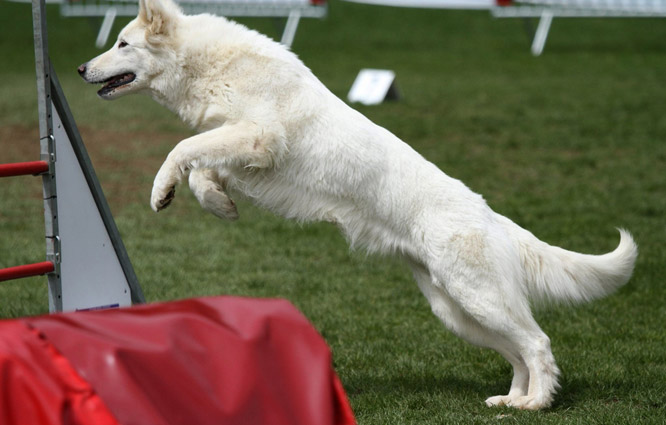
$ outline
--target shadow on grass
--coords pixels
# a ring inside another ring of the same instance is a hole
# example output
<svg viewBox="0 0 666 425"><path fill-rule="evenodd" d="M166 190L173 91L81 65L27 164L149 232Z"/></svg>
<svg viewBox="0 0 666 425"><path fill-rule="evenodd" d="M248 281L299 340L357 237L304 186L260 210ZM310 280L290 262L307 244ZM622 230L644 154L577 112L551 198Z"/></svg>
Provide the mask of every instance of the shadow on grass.
<svg viewBox="0 0 666 425"><path fill-rule="evenodd" d="M457 405L464 404L471 406L483 407L483 401L490 396L504 394L508 391L510 384L510 376L503 376L484 381L483 377L477 376L466 378L451 374L439 376L418 374L410 375L381 375L360 373L345 379L345 389L352 398L364 397L382 400L402 400L413 407L421 404L426 405L434 399ZM604 382L574 378L561 380L562 387L555 396L554 404L542 413L559 413L578 410L583 411L596 407L603 408L624 406L630 408L642 410L663 409L666 405L663 400L642 397L636 398L640 391L633 382L612 380Z"/></svg>
<svg viewBox="0 0 666 425"><path fill-rule="evenodd" d="M478 379L467 379L451 375L438 376L408 375L395 376L391 375L380 376L365 374L358 374L345 380L345 387L348 393L354 396L372 394L379 397L399 397L409 394L410 397L436 398L445 397L451 399L461 398L483 400L492 394L499 394L508 389L509 381L500 379L490 382L483 382Z"/></svg>
<svg viewBox="0 0 666 425"><path fill-rule="evenodd" d="M633 382L629 380L620 380L592 381L575 378L563 380L561 389L556 398L551 410L560 411L589 407L591 405L596 405L610 407L623 405L627 408L640 411L661 410L666 409L666 398L663 392L663 385L659 382L656 386L649 382Z"/></svg>
<svg viewBox="0 0 666 425"><path fill-rule="evenodd" d="M615 56L626 55L647 54L659 54L663 53L664 47L663 43L656 41L619 44L612 40L604 41L593 40L595 41L584 40L579 42L559 41L553 41L544 49L544 55L583 55L588 56L611 55Z"/></svg>

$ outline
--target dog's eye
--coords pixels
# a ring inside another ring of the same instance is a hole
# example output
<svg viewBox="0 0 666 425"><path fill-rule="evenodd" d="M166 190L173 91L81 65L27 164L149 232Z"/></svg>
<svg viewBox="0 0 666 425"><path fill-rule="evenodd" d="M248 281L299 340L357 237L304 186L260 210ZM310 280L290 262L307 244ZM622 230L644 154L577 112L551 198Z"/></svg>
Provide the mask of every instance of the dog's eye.
<svg viewBox="0 0 666 425"><path fill-rule="evenodd" d="M118 48L122 48L128 46L128 43L124 41L120 41L118 45Z"/></svg>

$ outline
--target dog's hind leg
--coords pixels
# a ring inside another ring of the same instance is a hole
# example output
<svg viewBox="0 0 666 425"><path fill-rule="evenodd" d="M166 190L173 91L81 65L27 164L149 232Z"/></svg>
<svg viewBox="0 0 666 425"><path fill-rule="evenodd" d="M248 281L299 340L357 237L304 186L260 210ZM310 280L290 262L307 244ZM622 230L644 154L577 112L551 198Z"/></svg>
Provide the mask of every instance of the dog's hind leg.
<svg viewBox="0 0 666 425"><path fill-rule="evenodd" d="M238 212L235 204L231 198L226 194L225 182L214 170L208 169L198 168L191 171L189 178L189 187L203 209L222 219L235 220L238 218Z"/></svg>
<svg viewBox="0 0 666 425"><path fill-rule="evenodd" d="M549 407L558 386L557 379L559 372L550 348L550 340L532 317L528 304L517 297L515 292L509 291L507 287L490 280L484 281L481 272L474 281L460 282L446 285L445 292L461 310L460 314L473 320L478 326L480 345L492 348L501 353L514 367L514 376L511 389L507 396L490 397L487 401L488 406L505 404L516 408L534 410ZM528 377L528 386L524 385Z"/></svg>
<svg viewBox="0 0 666 425"><path fill-rule="evenodd" d="M429 273L424 269L414 268L414 275L422 292L429 302L433 312L454 334L475 345L494 349L500 354L512 365L514 373L510 390L508 395L491 397L485 401L488 406L495 406L510 405L512 401L527 394L529 379L529 371L521 356L506 338L500 335L492 333L482 326L472 317L463 311L446 293L443 289L433 284Z"/></svg>
<svg viewBox="0 0 666 425"><path fill-rule="evenodd" d="M523 409L530 409L534 410L550 406L557 387L557 377L559 372L551 352L549 340L532 317L528 304L518 301L514 297L520 297L506 290L506 286L495 284L489 279L489 275L482 267L472 271L468 268L464 272L446 274L450 276L467 276L466 280L459 278L455 281L443 283L443 276L432 278L432 274L424 270L420 274L415 272L420 288L430 303L433 311L452 332L471 343L496 350L513 366L514 374L508 395L491 397L486 400L487 406L506 405Z"/></svg>
<svg viewBox="0 0 666 425"><path fill-rule="evenodd" d="M552 403L554 396L559 386L557 379L559 375L559 370L551 351L549 337L535 324L535 329L530 330L525 336L525 340L521 340L520 348L521 354L529 370L529 386L528 393L524 396L519 397L510 401L509 405L517 408L531 410L536 410L549 407Z"/></svg>

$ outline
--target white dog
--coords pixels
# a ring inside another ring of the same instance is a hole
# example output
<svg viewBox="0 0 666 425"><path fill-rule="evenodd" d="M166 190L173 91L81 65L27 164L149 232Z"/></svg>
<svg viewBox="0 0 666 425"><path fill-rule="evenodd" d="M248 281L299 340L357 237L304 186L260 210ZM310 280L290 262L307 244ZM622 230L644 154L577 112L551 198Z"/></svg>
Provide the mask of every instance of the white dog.
<svg viewBox="0 0 666 425"><path fill-rule="evenodd" d="M612 253L596 256L580 254L546 244L505 217L494 213L480 196L444 173L383 127L379 127L332 94L291 51L264 36L223 18L207 15L187 16L170 0L140 0L139 15L122 30L113 48L78 68L81 75L88 83L105 83L97 94L106 100L137 92L147 93L201 133L180 142L168 156L155 178L150 206L157 212L171 203L176 185L189 175L189 186L203 208L221 218L237 219L236 207L226 191L241 192L255 203L285 217L302 221L321 220L336 223L351 244L373 252L392 253L405 257L433 311L451 331L469 342L496 350L510 362L515 372L508 395L487 398L487 406L506 405L529 410L550 407L557 388L558 371L547 337L532 317L530 303L546 302L583 302L603 297L629 281L638 250L629 233L620 230L620 244Z"/></svg>

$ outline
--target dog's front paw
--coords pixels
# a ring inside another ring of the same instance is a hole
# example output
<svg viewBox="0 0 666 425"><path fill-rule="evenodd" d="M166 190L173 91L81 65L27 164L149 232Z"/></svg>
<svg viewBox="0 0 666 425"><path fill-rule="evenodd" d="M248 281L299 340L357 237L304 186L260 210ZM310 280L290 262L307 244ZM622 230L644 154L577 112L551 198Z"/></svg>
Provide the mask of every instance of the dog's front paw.
<svg viewBox="0 0 666 425"><path fill-rule="evenodd" d="M175 197L175 187L179 180L178 168L170 165L169 163L165 162L158 172L155 178L152 190L150 204L152 209L157 212L167 207Z"/></svg>
<svg viewBox="0 0 666 425"><path fill-rule="evenodd" d="M175 196L175 186L173 186L165 192L165 190L159 190L154 185L153 190L151 197L151 207L155 212L159 212L159 211L168 207Z"/></svg>
<svg viewBox="0 0 666 425"><path fill-rule="evenodd" d="M238 219L238 212L235 204L226 191L226 180L210 169L195 169L189 176L189 185L192 192L195 196L203 209L220 218L232 221Z"/></svg>
<svg viewBox="0 0 666 425"><path fill-rule="evenodd" d="M235 203L224 191L217 188L212 188L205 191L200 201L202 207L216 216L220 218L232 221L238 219L239 215Z"/></svg>

